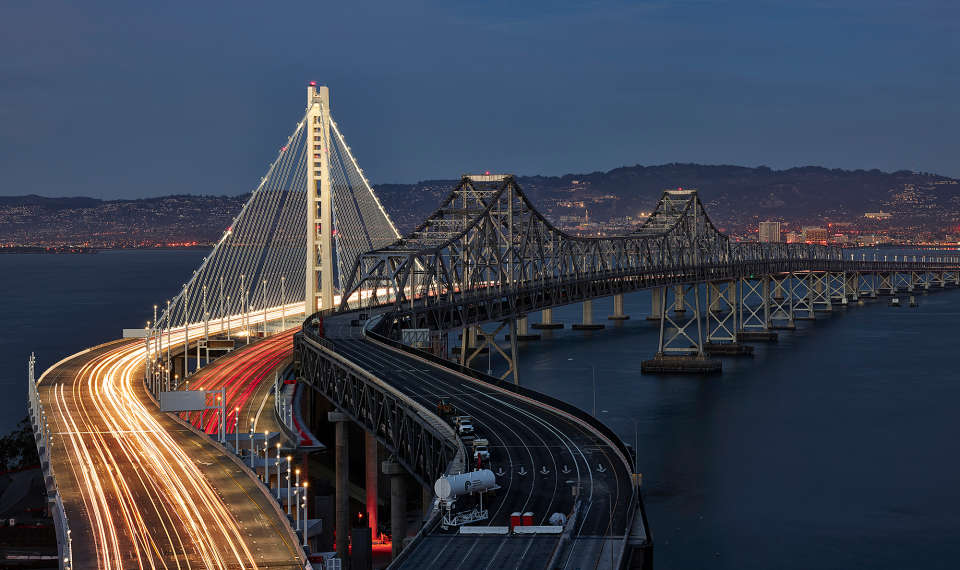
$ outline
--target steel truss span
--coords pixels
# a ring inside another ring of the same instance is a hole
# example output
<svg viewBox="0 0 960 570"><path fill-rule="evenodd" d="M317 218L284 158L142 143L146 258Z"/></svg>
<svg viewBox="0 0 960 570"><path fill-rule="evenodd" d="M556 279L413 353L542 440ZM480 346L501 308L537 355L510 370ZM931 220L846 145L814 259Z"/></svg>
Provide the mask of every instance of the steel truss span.
<svg viewBox="0 0 960 570"><path fill-rule="evenodd" d="M382 332L392 336L401 328L449 330L479 323L517 318L528 312L647 288L684 284L730 282L758 275L800 274L805 272L898 274L916 272L939 273L956 271L958 264L954 258L884 261L856 259L841 248L809 244L773 244L732 241L712 224L696 191L665 191L652 215L637 230L622 236L597 238L573 236L556 228L535 209L512 175L464 176L438 209L409 235L359 256L345 284L340 310L393 308Z"/></svg>

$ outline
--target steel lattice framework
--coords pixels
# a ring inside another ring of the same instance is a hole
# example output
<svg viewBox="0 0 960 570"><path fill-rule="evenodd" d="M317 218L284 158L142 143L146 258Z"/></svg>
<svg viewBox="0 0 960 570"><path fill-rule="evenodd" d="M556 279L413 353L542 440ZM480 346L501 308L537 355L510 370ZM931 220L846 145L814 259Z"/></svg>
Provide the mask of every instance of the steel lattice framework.
<svg viewBox="0 0 960 570"><path fill-rule="evenodd" d="M731 241L710 220L695 190L665 191L653 214L637 230L622 236L597 238L573 236L557 229L534 208L512 175L464 175L440 207L408 236L359 256L352 272L344 282L344 295L339 309L393 307L383 332L395 332L397 328L425 328L447 330L484 322L515 318L531 311L657 286L730 281L755 275L788 274L798 272L829 272L941 270L948 265L945 260L920 263L907 261L885 262L845 259L842 248L808 244L767 244Z"/></svg>

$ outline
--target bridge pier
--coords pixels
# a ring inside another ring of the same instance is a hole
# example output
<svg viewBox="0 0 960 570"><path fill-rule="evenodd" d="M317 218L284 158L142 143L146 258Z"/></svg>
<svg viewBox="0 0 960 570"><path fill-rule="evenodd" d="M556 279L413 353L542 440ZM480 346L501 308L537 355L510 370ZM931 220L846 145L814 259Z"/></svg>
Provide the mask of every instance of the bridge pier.
<svg viewBox="0 0 960 570"><path fill-rule="evenodd" d="M703 374L720 372L723 366L719 360L709 359L705 357L701 318L699 285L695 283L670 288L675 296L673 306L683 309L679 311L667 311L667 287L661 288L659 292L661 313L658 351L653 359L641 362L641 373L660 373ZM691 310L691 315L686 317L687 309Z"/></svg>
<svg viewBox="0 0 960 570"><path fill-rule="evenodd" d="M553 314L553 309L543 309L541 312L541 322L532 324L530 328L542 330L561 329L565 326L561 323L554 323L552 318Z"/></svg>
<svg viewBox="0 0 960 570"><path fill-rule="evenodd" d="M376 538L378 531L378 470L379 466L378 455L378 443L373 433L365 431L365 502L367 521L372 533L372 537Z"/></svg>
<svg viewBox="0 0 960 570"><path fill-rule="evenodd" d="M737 281L706 282L707 308L706 320L707 332L707 341L703 348L706 355L753 356L753 346L738 343L736 301Z"/></svg>
<svg viewBox="0 0 960 570"><path fill-rule="evenodd" d="M533 334L529 333L529 327L528 318L526 315L516 319L517 340L521 341L538 340L541 338L541 334ZM506 338L509 340L512 336L509 333Z"/></svg>
<svg viewBox="0 0 960 570"><path fill-rule="evenodd" d="M587 300L582 302L582 322L578 324L574 324L570 327L574 330L598 330L603 329L606 325L593 323L592 314L592 300Z"/></svg>
<svg viewBox="0 0 960 570"><path fill-rule="evenodd" d="M738 300L736 305L739 319L736 337L738 342L753 341L777 342L778 334L770 330L771 319L770 314L770 285L771 279L768 275L757 279L753 279L745 277L739 280ZM751 300L759 301L759 304L751 304Z"/></svg>
<svg viewBox="0 0 960 570"><path fill-rule="evenodd" d="M651 288L651 312L647 319L653 321L658 321L661 319L662 309L662 299L663 295L662 291L662 287Z"/></svg>
<svg viewBox="0 0 960 570"><path fill-rule="evenodd" d="M629 319L630 317L624 313L623 306L623 294L613 295L613 300L614 310L612 315L608 316L608 319L611 320L620 321Z"/></svg>
<svg viewBox="0 0 960 570"><path fill-rule="evenodd" d="M407 532L406 523L406 491L405 470L399 463L385 460L382 464L382 472L390 478L391 492L390 502L391 506L391 550L392 558L396 559L402 551Z"/></svg>
<svg viewBox="0 0 960 570"><path fill-rule="evenodd" d="M335 544L335 548L338 557L346 564L349 554L349 480L349 455L348 416L340 412L328 412L328 421L335 423Z"/></svg>

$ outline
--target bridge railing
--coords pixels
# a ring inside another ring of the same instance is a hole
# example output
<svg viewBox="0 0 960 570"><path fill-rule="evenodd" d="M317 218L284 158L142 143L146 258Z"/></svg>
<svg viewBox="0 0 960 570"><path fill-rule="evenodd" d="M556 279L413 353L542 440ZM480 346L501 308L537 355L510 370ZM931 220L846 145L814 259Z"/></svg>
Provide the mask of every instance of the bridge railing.
<svg viewBox="0 0 960 570"><path fill-rule="evenodd" d="M60 569L69 569L73 567L72 539L71 532L53 466L50 448L52 444L52 435L47 420L46 412L43 404L40 399L35 376L35 356L31 354L28 364L28 391L29 413L35 441L48 495L48 500L53 502L51 510L54 520L57 537Z"/></svg>
<svg viewBox="0 0 960 570"><path fill-rule="evenodd" d="M429 487L443 472L448 474L464 470L466 453L461 442L449 425L430 411L395 388L336 352L311 325L312 318L305 323L302 332L295 335L295 348L301 359L301 367L313 388L319 391L340 411L347 415L355 423L374 435L421 484ZM320 358L327 364L319 363Z"/></svg>

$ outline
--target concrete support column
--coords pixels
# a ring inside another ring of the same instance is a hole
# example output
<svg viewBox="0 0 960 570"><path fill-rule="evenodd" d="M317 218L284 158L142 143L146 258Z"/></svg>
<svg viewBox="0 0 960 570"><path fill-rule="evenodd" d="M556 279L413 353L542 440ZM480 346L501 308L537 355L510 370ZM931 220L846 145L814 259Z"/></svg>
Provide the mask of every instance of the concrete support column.
<svg viewBox="0 0 960 570"><path fill-rule="evenodd" d="M684 296L684 289L683 285L675 285L674 288L675 301L674 304L674 313L681 313L685 312Z"/></svg>
<svg viewBox="0 0 960 570"><path fill-rule="evenodd" d="M338 412L328 412L328 421L335 423L335 514L335 547L338 557L346 564L349 552L349 493L348 486L349 464L348 418L345 414Z"/></svg>
<svg viewBox="0 0 960 570"><path fill-rule="evenodd" d="M378 469L379 465L378 458L378 443L373 433L365 432L365 496L367 521L372 533L372 537L376 538L378 534Z"/></svg>
<svg viewBox="0 0 960 570"><path fill-rule="evenodd" d="M623 306L623 294L614 295L613 299L613 303L614 307L613 314L608 317L609 320L626 320L630 317L624 313Z"/></svg>
<svg viewBox="0 0 960 570"><path fill-rule="evenodd" d="M530 326L528 320L528 318L525 314L524 316L516 319L515 327L516 329L516 340L520 341L539 340L542 336L539 334L531 334L529 331ZM513 333L507 335L508 339L512 338ZM536 325L533 325L534 328L540 328Z"/></svg>
<svg viewBox="0 0 960 570"><path fill-rule="evenodd" d="M390 477L391 485L391 521L392 555L394 559L401 553L403 546L403 541L407 534L406 523L406 491L405 470L400 464L392 461L383 461L382 470L384 474Z"/></svg>
<svg viewBox="0 0 960 570"><path fill-rule="evenodd" d="M554 323L552 316L552 309L548 308L541 311L541 322L530 325L534 329L561 329L564 325L561 323Z"/></svg>
<svg viewBox="0 0 960 570"><path fill-rule="evenodd" d="M652 289L651 290L651 313L646 319L658 321L661 319L662 310L661 301L662 303L663 287L657 287Z"/></svg>
<svg viewBox="0 0 960 570"><path fill-rule="evenodd" d="M517 332L518 336L523 336L528 334L528 318L525 316L517 319Z"/></svg>
<svg viewBox="0 0 960 570"><path fill-rule="evenodd" d="M573 324L571 328L575 330L598 330L604 328L605 325L599 324L594 324L592 318L592 300L587 300L582 303L582 322L579 324Z"/></svg>

